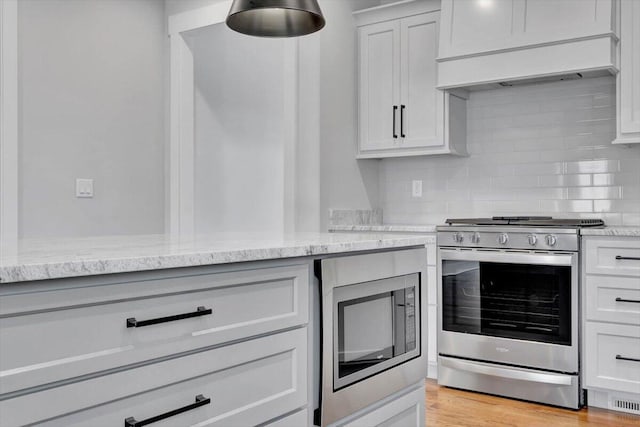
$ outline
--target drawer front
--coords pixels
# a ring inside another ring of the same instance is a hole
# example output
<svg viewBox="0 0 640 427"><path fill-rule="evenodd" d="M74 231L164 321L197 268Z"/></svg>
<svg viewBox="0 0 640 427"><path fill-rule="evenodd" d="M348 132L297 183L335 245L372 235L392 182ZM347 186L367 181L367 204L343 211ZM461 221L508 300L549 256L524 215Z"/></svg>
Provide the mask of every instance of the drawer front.
<svg viewBox="0 0 640 427"><path fill-rule="evenodd" d="M425 426L425 389L422 385L421 387L386 403L362 416L356 418L345 423L338 422L333 427L405 427L420 427Z"/></svg>
<svg viewBox="0 0 640 427"><path fill-rule="evenodd" d="M308 321L308 270L306 265L293 266L182 278L184 284L180 292L148 294L131 299L105 300L101 303L73 305L75 294L83 291L75 288L71 295L51 293L50 298L69 296L68 305L59 310L47 310L0 318L0 394L165 356L181 352L304 324ZM127 318L142 322L155 319L170 320L145 326L128 327ZM128 283L132 288L145 283ZM212 312L198 311L198 307L203 307ZM172 278L179 283L181 278Z"/></svg>
<svg viewBox="0 0 640 427"><path fill-rule="evenodd" d="M586 254L586 270L587 274L604 274L608 275L640 277L640 239L636 238L627 238L607 239L585 238Z"/></svg>
<svg viewBox="0 0 640 427"><path fill-rule="evenodd" d="M586 294L586 315L588 320L603 321L632 324L640 326L640 279L628 277L587 275L585 284Z"/></svg>
<svg viewBox="0 0 640 427"><path fill-rule="evenodd" d="M306 363L307 359L307 328L299 328L291 331L202 352L142 367L18 397L0 402L0 425L6 427L38 422L45 426L84 426L88 427L107 426L122 426L129 417L141 421L196 403L196 395L210 400L211 402L156 422L154 426L198 425L203 426L245 426L259 424L302 407L307 403Z"/></svg>
<svg viewBox="0 0 640 427"><path fill-rule="evenodd" d="M309 412L306 408L271 423L267 423L265 427L304 427L310 424Z"/></svg>
<svg viewBox="0 0 640 427"><path fill-rule="evenodd" d="M585 346L586 350L585 361L585 376L586 388L593 387L633 393L640 393L640 329L636 326L609 324L590 322L586 322Z"/></svg>

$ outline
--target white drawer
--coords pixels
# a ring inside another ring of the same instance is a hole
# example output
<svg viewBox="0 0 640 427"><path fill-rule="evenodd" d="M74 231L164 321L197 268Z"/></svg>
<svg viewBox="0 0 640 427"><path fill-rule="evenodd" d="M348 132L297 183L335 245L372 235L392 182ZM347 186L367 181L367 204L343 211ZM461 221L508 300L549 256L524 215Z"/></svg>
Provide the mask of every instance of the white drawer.
<svg viewBox="0 0 640 427"><path fill-rule="evenodd" d="M629 276L640 277L640 238L591 238L585 238L586 268L586 274L601 274L621 276Z"/></svg>
<svg viewBox="0 0 640 427"><path fill-rule="evenodd" d="M128 417L140 421L195 403L197 395L211 399L210 403L155 423L154 426L182 426L198 424L204 426L246 426L259 424L307 405L306 363L307 359L307 328L299 328L294 330L161 362L6 400L0 402L0 425L8 427L38 422L45 426L80 426L93 427L122 426Z"/></svg>
<svg viewBox="0 0 640 427"><path fill-rule="evenodd" d="M586 322L585 347L585 374L586 388L593 387L640 394L640 329L636 326L599 323L595 322Z"/></svg>
<svg viewBox="0 0 640 427"><path fill-rule="evenodd" d="M178 277L36 293L30 296L44 304L46 309L38 309L38 303L29 300L29 295L11 295L2 297L2 310L8 312L0 321L0 393L5 393L186 351L304 324L308 322L308 266L304 265ZM211 314L140 327L127 327L127 319L147 320L194 312L201 306L212 310ZM30 310L21 312L14 309L21 302ZM52 307L50 301L57 301L59 308Z"/></svg>
<svg viewBox="0 0 640 427"><path fill-rule="evenodd" d="M381 405L374 409L364 415L351 419L345 423L339 421L331 427L417 427L425 427L425 388L422 384L421 387L414 390Z"/></svg>
<svg viewBox="0 0 640 427"><path fill-rule="evenodd" d="M640 326L640 279L631 277L587 275L585 284L586 294L586 316L588 320L604 321L631 324Z"/></svg>
<svg viewBox="0 0 640 427"><path fill-rule="evenodd" d="M268 423L265 427L304 427L310 424L309 412L306 408L302 410L282 418L272 423Z"/></svg>

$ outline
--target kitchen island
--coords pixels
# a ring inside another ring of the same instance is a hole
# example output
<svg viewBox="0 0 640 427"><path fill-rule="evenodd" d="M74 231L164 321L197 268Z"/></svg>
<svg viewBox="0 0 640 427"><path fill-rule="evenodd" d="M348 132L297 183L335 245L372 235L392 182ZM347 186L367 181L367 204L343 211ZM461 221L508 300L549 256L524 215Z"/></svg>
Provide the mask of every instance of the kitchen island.
<svg viewBox="0 0 640 427"><path fill-rule="evenodd" d="M103 237L79 239L23 241L15 251L3 253L0 263L0 425L7 426L41 423L45 425L138 425L162 415L181 425L311 425L318 398L319 347L317 337L317 280L314 274L314 261L339 254L395 251L425 246L433 237L416 235L300 233L288 235L230 233L178 239L162 236ZM395 405L421 393L416 388L392 397Z"/></svg>

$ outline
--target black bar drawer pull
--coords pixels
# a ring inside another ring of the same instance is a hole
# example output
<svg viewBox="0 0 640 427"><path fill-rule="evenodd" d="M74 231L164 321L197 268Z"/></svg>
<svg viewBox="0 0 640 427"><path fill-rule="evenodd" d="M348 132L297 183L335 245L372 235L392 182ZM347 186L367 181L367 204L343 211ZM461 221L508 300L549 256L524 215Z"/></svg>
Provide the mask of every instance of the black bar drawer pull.
<svg viewBox="0 0 640 427"><path fill-rule="evenodd" d="M404 133L404 111L406 107L405 105L401 105L400 112L400 136L403 138L407 137L406 136Z"/></svg>
<svg viewBox="0 0 640 427"><path fill-rule="evenodd" d="M618 255L614 258L617 260L629 260L640 261L640 257L629 257Z"/></svg>
<svg viewBox="0 0 640 427"><path fill-rule="evenodd" d="M142 427L149 424L157 422L162 420L197 408L208 404L211 402L211 398L205 398L202 394L195 396L195 403L152 417L139 421L137 421L134 417L130 417L126 418L124 423L125 427Z"/></svg>
<svg viewBox="0 0 640 427"><path fill-rule="evenodd" d="M640 359L636 358L630 358L619 355L616 355L616 359L618 360L631 361L636 362L640 362Z"/></svg>
<svg viewBox="0 0 640 427"><path fill-rule="evenodd" d="M152 319L139 321L135 317L126 319L126 328L138 327L142 327L162 323L196 317L212 314L212 309L207 309L203 306L199 306L195 312L186 313L175 315Z"/></svg>
<svg viewBox="0 0 640 427"><path fill-rule="evenodd" d="M618 297L614 300L617 302L637 303L640 303L640 300L624 299L620 297Z"/></svg>
<svg viewBox="0 0 640 427"><path fill-rule="evenodd" d="M397 140L398 136L396 133L396 113L398 108L395 104L393 107L393 138Z"/></svg>

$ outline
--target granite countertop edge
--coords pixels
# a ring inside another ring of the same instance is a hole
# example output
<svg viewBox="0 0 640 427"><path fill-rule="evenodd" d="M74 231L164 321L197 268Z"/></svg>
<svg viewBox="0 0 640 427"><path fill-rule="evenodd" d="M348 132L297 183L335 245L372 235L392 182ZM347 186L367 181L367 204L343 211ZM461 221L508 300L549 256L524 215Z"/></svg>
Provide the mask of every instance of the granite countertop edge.
<svg viewBox="0 0 640 427"><path fill-rule="evenodd" d="M436 233L436 225L429 224L421 225L386 224L369 224L365 225L363 224L357 225L329 225L329 231L332 232L338 231L343 232L382 232L405 233Z"/></svg>
<svg viewBox="0 0 640 427"><path fill-rule="evenodd" d="M94 247L86 240L75 246L67 241L62 250L57 251L53 241L47 244L40 243L22 249L14 256L3 255L0 259L0 285L21 282L155 270L291 258L364 251L420 246L431 243L428 235L383 233L367 235L363 233L302 233L282 239L243 239L235 240L227 236L225 241L205 240L171 243L164 237L136 242L130 236L122 239L122 247L117 246L118 239L111 238L106 244L100 239Z"/></svg>
<svg viewBox="0 0 640 427"><path fill-rule="evenodd" d="M438 225L429 224L421 225L385 224L371 224L367 225L358 224L354 225L329 225L329 232L381 232L404 233L436 233ZM608 236L631 237L640 237L640 226L604 226L606 227L582 228L579 233L584 236Z"/></svg>
<svg viewBox="0 0 640 427"><path fill-rule="evenodd" d="M584 228L579 231L582 236L603 236L626 237L640 237L640 226L607 226L600 228Z"/></svg>

